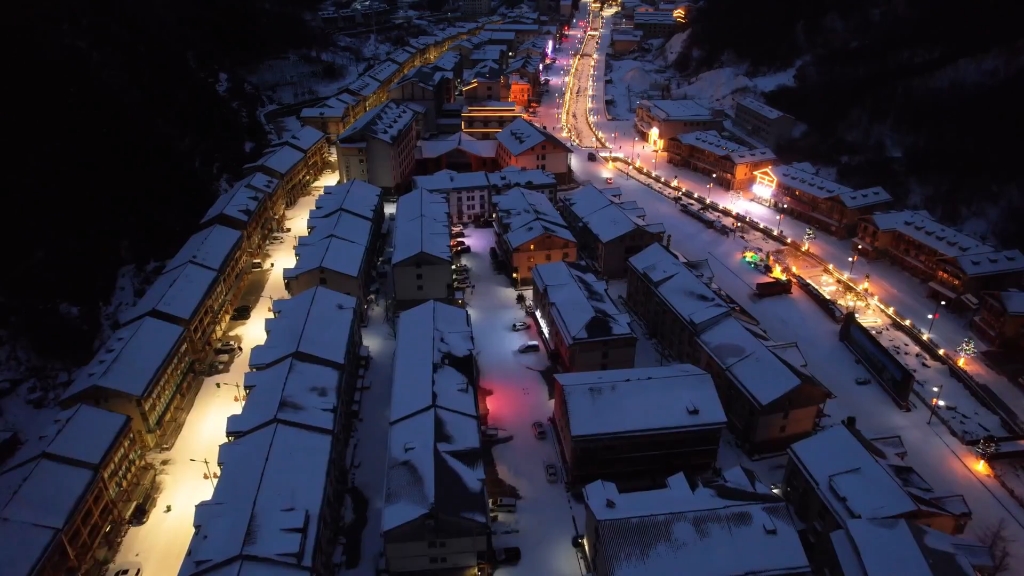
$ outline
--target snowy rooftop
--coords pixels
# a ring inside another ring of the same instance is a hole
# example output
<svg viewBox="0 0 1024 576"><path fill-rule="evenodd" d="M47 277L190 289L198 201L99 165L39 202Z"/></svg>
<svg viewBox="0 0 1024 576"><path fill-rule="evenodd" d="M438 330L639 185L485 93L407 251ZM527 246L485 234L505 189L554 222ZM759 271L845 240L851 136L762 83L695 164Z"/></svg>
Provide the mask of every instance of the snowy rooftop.
<svg viewBox="0 0 1024 576"><path fill-rule="evenodd" d="M992 567L991 553L982 545L960 537L948 535L924 526L901 519L858 519L848 521L846 529L834 531L831 535L843 573L849 576L888 576L893 574L914 575L974 576L977 572L975 568ZM942 571L937 570L941 565Z"/></svg>
<svg viewBox="0 0 1024 576"><path fill-rule="evenodd" d="M491 172L487 173L487 178L491 186L496 186L503 188L522 186L528 187L533 186L549 186L553 187L557 185L557 181L552 173L539 169L519 169L513 166L510 166L498 172Z"/></svg>
<svg viewBox="0 0 1024 576"><path fill-rule="evenodd" d="M643 220L646 216L644 209L639 207L633 202L622 203L592 185L586 185L564 199L569 208L601 242L608 242L638 229L644 229L654 234L665 233L664 224L648 224ZM607 189L615 191L611 196L619 193L618 189Z"/></svg>
<svg viewBox="0 0 1024 576"><path fill-rule="evenodd" d="M639 105L648 108L651 115L662 121L675 121L705 119L711 119L712 115L708 109L692 100L642 100Z"/></svg>
<svg viewBox="0 0 1024 576"><path fill-rule="evenodd" d="M469 57L470 60L500 60L503 52L503 49L493 46L488 46L472 51Z"/></svg>
<svg viewBox="0 0 1024 576"><path fill-rule="evenodd" d="M299 247L314 244L329 238L336 238L348 241L364 247L369 245L373 234L373 223L369 220L351 213L342 211L338 211L328 216L320 218L311 218L307 220L308 235L298 239Z"/></svg>
<svg viewBox="0 0 1024 576"><path fill-rule="evenodd" d="M723 138L715 131L699 131L684 134L677 136L678 140L683 143L691 145L719 156L727 156L733 153L750 151L748 147L742 145ZM775 157L771 155L768 159Z"/></svg>
<svg viewBox="0 0 1024 576"><path fill-rule="evenodd" d="M399 70L400 66L399 64L389 60L385 60L370 70L366 72L366 75L376 81L382 83L389 79Z"/></svg>
<svg viewBox="0 0 1024 576"><path fill-rule="evenodd" d="M381 201L381 189L362 180L351 180L343 184L324 187L323 193L315 201L315 208L309 212L309 219L323 218L340 211L347 212L371 221Z"/></svg>
<svg viewBox="0 0 1024 576"><path fill-rule="evenodd" d="M265 201L267 195L273 194L279 184L278 180L261 173L257 173L248 176L239 182L228 192L220 196L202 219L201 224L205 224L221 215L232 219L244 224L255 213L261 202Z"/></svg>
<svg viewBox="0 0 1024 576"><path fill-rule="evenodd" d="M905 210L877 213L871 216L876 226L882 231L896 231L932 248L945 256L956 257L966 255L993 252L993 248L972 237L945 226L934 220L928 212Z"/></svg>
<svg viewBox="0 0 1024 576"><path fill-rule="evenodd" d="M890 194L883 188L879 186L875 186L870 188L858 190L851 192L841 193L839 196L840 201L847 207L853 209L889 202L893 200Z"/></svg>
<svg viewBox="0 0 1024 576"><path fill-rule="evenodd" d="M63 399L67 399L93 386L109 389L140 398L144 396L167 360L177 350L184 331L183 327L151 317L146 317L119 329L101 347L91 362L77 373L74 381L64 394Z"/></svg>
<svg viewBox="0 0 1024 576"><path fill-rule="evenodd" d="M820 496L839 521L844 524L852 518L878 519L894 517L918 510L918 506L901 485L851 432L844 426L834 426L794 444L789 449L791 460L804 471Z"/></svg>
<svg viewBox="0 0 1024 576"><path fill-rule="evenodd" d="M478 412L476 394L472 377L474 344L469 313L464 309L434 301L430 301L401 313L398 319L390 417L395 422L433 406L475 417Z"/></svg>
<svg viewBox="0 0 1024 576"><path fill-rule="evenodd" d="M572 437L595 436L670 431L692 428L725 427L726 417L710 375L694 366L685 364L675 364L670 366L558 374L554 377L562 387L569 420L569 426Z"/></svg>
<svg viewBox="0 0 1024 576"><path fill-rule="evenodd" d="M450 71L457 66L461 58L460 53L453 51L448 51L443 54L431 65L438 69Z"/></svg>
<svg viewBox="0 0 1024 576"><path fill-rule="evenodd" d="M699 335L699 340L707 350L726 370L743 390L759 405L764 406L781 397L798 386L802 382L791 368L760 340L752 334L735 318L725 318Z"/></svg>
<svg viewBox="0 0 1024 576"><path fill-rule="evenodd" d="M695 327L707 322L731 313L730 307L723 301L689 268L671 252L661 244L652 244L628 260L629 264L656 289L662 298L678 315Z"/></svg>
<svg viewBox="0 0 1024 576"><path fill-rule="evenodd" d="M633 16L634 26L646 24L673 24L677 22L673 13L669 12L651 11L653 12L643 11L636 11Z"/></svg>
<svg viewBox="0 0 1024 576"><path fill-rule="evenodd" d="M288 145L300 151L304 154L309 152L313 147L327 138L324 133L314 128L306 126L293 133L287 138L281 141L275 143L275 145Z"/></svg>
<svg viewBox="0 0 1024 576"><path fill-rule="evenodd" d="M180 576L197 574L222 564L231 564L231 569L216 574L281 574L270 562L311 570L331 454L332 434L279 424L273 424L230 442L221 445L217 462L222 466L220 479L211 498L196 506L194 520L195 531L179 572Z"/></svg>
<svg viewBox="0 0 1024 576"><path fill-rule="evenodd" d="M546 294L554 321L568 346L582 341L611 338L632 337L633 333L629 323L629 315L620 311L608 291L606 283L597 279L585 265L561 261L536 265L533 271L534 287Z"/></svg>
<svg viewBox="0 0 1024 576"><path fill-rule="evenodd" d="M333 236L327 236L320 240L303 243L295 248L296 262L294 267L283 270L283 276L286 280L293 279L310 271L327 270L355 278L359 278L367 255L367 247L365 243L355 242ZM365 222L355 217L351 218L356 221Z"/></svg>
<svg viewBox="0 0 1024 576"><path fill-rule="evenodd" d="M1018 249L962 256L956 259L959 266L967 275L973 277L996 274L1015 272L1024 270L1024 255Z"/></svg>
<svg viewBox="0 0 1024 576"><path fill-rule="evenodd" d="M304 153L290 146L282 146L268 151L260 160L252 164L246 166L247 169L266 169L275 175L287 175L301 163L305 157Z"/></svg>
<svg viewBox="0 0 1024 576"><path fill-rule="evenodd" d="M495 157L498 144L496 140L478 140L463 132L460 132L445 138L419 141L420 157L425 158L434 158L439 157L458 149L474 156L490 158Z"/></svg>
<svg viewBox="0 0 1024 576"><path fill-rule="evenodd" d="M785 114L761 102L748 97L741 97L735 100L737 104L741 104L758 114L770 120L776 119L785 115Z"/></svg>
<svg viewBox="0 0 1024 576"><path fill-rule="evenodd" d="M392 101L388 101L366 112L339 136L338 140L344 142L361 141L368 137L373 137L392 144L402 132L411 126L416 115L414 111L405 105Z"/></svg>
<svg viewBox="0 0 1024 576"><path fill-rule="evenodd" d="M317 107L302 109L299 114L299 119L313 118L336 119L343 119L347 113L347 107L342 107L339 102L339 106L331 106L321 105Z"/></svg>
<svg viewBox="0 0 1024 576"><path fill-rule="evenodd" d="M294 355L298 358L339 366L345 363L346 350L351 332L354 328L356 299L350 296L319 286L300 293L291 298L273 301L274 317L265 321L267 336L266 343L251 348L249 365L252 370L266 367Z"/></svg>
<svg viewBox="0 0 1024 576"><path fill-rule="evenodd" d="M219 273L215 270L189 262L161 274L134 307L124 310L119 316L120 324L126 324L141 317L152 314L157 314L187 323L191 321L206 300L207 295L214 285Z"/></svg>
<svg viewBox="0 0 1024 576"><path fill-rule="evenodd" d="M786 504L776 497L747 486L718 485L690 487L683 474L670 477L666 489L626 493L620 493L611 482L597 481L587 486L584 491L587 506L599 523L599 540L592 544L597 562L608 576L645 576L649 574L676 574L683 565L691 572L709 576L734 576L742 574L773 574L810 573L810 568L792 518Z"/></svg>
<svg viewBox="0 0 1024 576"><path fill-rule="evenodd" d="M1004 291L996 293L997 297L1004 307L1009 315L1024 315L1024 292L1016 291Z"/></svg>
<svg viewBox="0 0 1024 576"><path fill-rule="evenodd" d="M346 87L346 91L351 93L360 97L367 97L373 94L380 86L380 82L367 76L363 76L350 84Z"/></svg>
<svg viewBox="0 0 1024 576"><path fill-rule="evenodd" d="M242 238L240 231L220 225L216 225L205 229L193 235L184 245L177 255L166 263L164 271L172 270L188 263L196 264L217 272L223 272L232 255L238 248Z"/></svg>
<svg viewBox="0 0 1024 576"><path fill-rule="evenodd" d="M489 188L489 183L486 172L470 172L460 173L450 170L444 170L431 175L413 176L413 187L436 192L485 189Z"/></svg>
<svg viewBox="0 0 1024 576"><path fill-rule="evenodd" d="M638 30L617 28L612 30L611 35L612 42L619 41L640 41L643 36L643 32Z"/></svg>
<svg viewBox="0 0 1024 576"><path fill-rule="evenodd" d="M392 255L392 263L396 264L419 254L426 254L445 261L451 261L450 234L448 215L448 204L444 196L419 189L398 198L393 236L394 251Z"/></svg>
<svg viewBox="0 0 1024 576"><path fill-rule="evenodd" d="M496 140L502 145L514 156L519 156L538 144L546 142L551 145L551 151L561 150L565 151L569 150L565 145L547 131L522 118L517 118L494 136Z"/></svg>
<svg viewBox="0 0 1024 576"><path fill-rule="evenodd" d="M79 404L54 416L48 426L26 435L25 442L13 456L5 462L2 471L6 472L36 458L49 458L76 463L81 466L95 468L101 464L111 448L114 447L129 419L124 415L86 405Z"/></svg>
<svg viewBox="0 0 1024 576"><path fill-rule="evenodd" d="M264 370L247 372L244 377L244 384L247 394L241 413L228 416L226 432L229 437L245 435L272 422L292 424L309 429L317 429L331 434L334 429L342 375L337 369L294 359L289 359Z"/></svg>
<svg viewBox="0 0 1024 576"><path fill-rule="evenodd" d="M820 177L802 170L792 165L773 167L771 172L777 179L777 183L821 198L828 198L842 194L853 193L853 189Z"/></svg>
<svg viewBox="0 0 1024 576"><path fill-rule="evenodd" d="M407 60L415 55L415 52L405 47L396 50L388 54L388 59L398 64L404 64Z"/></svg>
<svg viewBox="0 0 1024 576"><path fill-rule="evenodd" d="M499 215L499 219L505 230L506 239L512 247L517 247L545 233L573 242L576 240L568 230L566 224L545 195L541 193L517 187L492 197L492 201Z"/></svg>

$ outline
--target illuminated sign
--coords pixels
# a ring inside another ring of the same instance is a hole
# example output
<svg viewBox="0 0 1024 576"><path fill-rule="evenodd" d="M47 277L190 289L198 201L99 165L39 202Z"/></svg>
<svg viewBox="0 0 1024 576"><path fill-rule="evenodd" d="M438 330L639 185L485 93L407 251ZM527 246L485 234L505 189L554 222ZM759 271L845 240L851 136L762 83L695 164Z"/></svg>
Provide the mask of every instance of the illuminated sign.
<svg viewBox="0 0 1024 576"><path fill-rule="evenodd" d="M756 180L752 187L752 191L758 196L764 198L770 198L776 186L777 178L772 174L770 167L754 172Z"/></svg>
<svg viewBox="0 0 1024 576"><path fill-rule="evenodd" d="M553 42L552 40L548 40L547 45L547 52L550 56L553 50Z"/></svg>

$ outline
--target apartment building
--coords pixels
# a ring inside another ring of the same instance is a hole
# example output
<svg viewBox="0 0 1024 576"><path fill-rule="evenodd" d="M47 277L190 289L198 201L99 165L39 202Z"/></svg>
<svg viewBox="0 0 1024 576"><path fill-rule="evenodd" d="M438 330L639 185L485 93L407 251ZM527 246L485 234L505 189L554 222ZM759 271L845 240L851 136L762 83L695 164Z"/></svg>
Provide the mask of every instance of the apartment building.
<svg viewBox="0 0 1024 576"><path fill-rule="evenodd" d="M763 103L748 97L742 97L736 100L736 106L733 124L749 136L768 147L774 146L791 137L795 122L794 118L775 109Z"/></svg>
<svg viewBox="0 0 1024 576"><path fill-rule="evenodd" d="M871 440L856 428L856 420L851 417L844 421L845 426L833 426L791 446L783 483L783 495L800 522L811 560L817 565L826 564L836 553L829 535L838 530L845 530L851 520L905 520L950 535L962 534L972 514L962 495L938 496L926 480L904 461L907 454L899 437Z"/></svg>
<svg viewBox="0 0 1024 576"><path fill-rule="evenodd" d="M593 265L597 273L606 278L620 278L625 276L627 260L650 245L663 242L665 234L664 224L645 222L646 212L633 201L621 202L621 191L616 188L599 189L589 184L559 199L559 209L570 230L577 239L579 252Z"/></svg>
<svg viewBox="0 0 1024 576"><path fill-rule="evenodd" d="M726 418L710 376L698 368L682 363L666 366L555 375L553 426L564 461L567 487L580 487L600 479L632 486L655 486L682 470L700 473L708 471L716 463L719 444L726 425Z"/></svg>
<svg viewBox="0 0 1024 576"><path fill-rule="evenodd" d="M897 570L902 573L934 574L939 571L954 576L966 576L989 575L998 573L995 559L987 546L965 538L946 534L904 519L853 519L846 522L846 528L834 531L829 536L835 555L828 558L824 566L828 573L843 576L861 575L868 576L884 576Z"/></svg>
<svg viewBox="0 0 1024 576"><path fill-rule="evenodd" d="M303 153L303 163L299 169L311 175L313 180L329 167L330 155L329 137L324 132L308 126L304 127L293 133L285 139L272 143L270 147L281 147L288 146Z"/></svg>
<svg viewBox="0 0 1024 576"><path fill-rule="evenodd" d="M437 119L444 104L454 101L454 81L452 72L445 70L438 69L432 66L421 66L410 71L390 88L388 95L390 100L404 104L416 104L422 106L424 110L422 121L423 133L434 133L437 129Z"/></svg>
<svg viewBox="0 0 1024 576"><path fill-rule="evenodd" d="M447 200L442 196L419 188L399 198L394 222L393 241L394 250L391 257L393 305L398 312L430 300L450 301L454 297L450 225Z"/></svg>
<svg viewBox="0 0 1024 576"><path fill-rule="evenodd" d="M553 203L557 193L557 182L552 174L539 170L520 170L512 168L499 171L487 172L481 171L459 173L453 170L443 170L428 176L417 176L413 178L414 187L445 195L448 199L451 218L452 222L464 223L489 218L494 214L493 195L501 193L515 187L520 187L542 193Z"/></svg>
<svg viewBox="0 0 1024 576"><path fill-rule="evenodd" d="M485 564L491 538L484 482L484 457L480 436L479 403L477 394L478 372L475 359L471 319L466 310L438 302L427 302L401 313L397 320L386 473L381 520L385 563L389 573L461 573Z"/></svg>
<svg viewBox="0 0 1024 576"><path fill-rule="evenodd" d="M670 12L652 11L636 11L633 16L633 26L634 30L641 32L644 39L667 38L682 30L682 22L676 19L675 15Z"/></svg>
<svg viewBox="0 0 1024 576"><path fill-rule="evenodd" d="M611 48L613 53L620 56L628 54L635 50L639 43L642 42L644 34L643 30L623 28L611 30Z"/></svg>
<svg viewBox="0 0 1024 576"><path fill-rule="evenodd" d="M354 180L347 183L324 187L322 194L317 197L313 209L308 213L306 235L315 236L314 228L326 224L329 231L333 228L333 217L342 214L350 214L370 222L374 234L371 237L371 253L375 255L380 252L383 239L384 205L382 189L360 180Z"/></svg>
<svg viewBox="0 0 1024 576"><path fill-rule="evenodd" d="M729 428L739 442L755 453L777 449L813 433L829 393L805 368L806 364L796 343L777 343L754 336L741 320L734 317L732 307L725 302L710 279L695 271L661 244L653 244L629 260L627 271L627 304L645 324L649 335L660 343L665 352L680 361L693 364L708 372L714 380L729 421Z"/></svg>
<svg viewBox="0 0 1024 576"><path fill-rule="evenodd" d="M237 230L218 225L204 229L192 236L175 256L166 263L163 271L135 306L121 312L118 317L120 325L127 325L144 317L153 317L185 328L185 342L192 359L198 361L207 355L211 341L221 335L235 303L240 295L243 282L251 268L249 256L242 249L242 234Z"/></svg>
<svg viewBox="0 0 1024 576"><path fill-rule="evenodd" d="M475 66L486 63L496 64L499 69L504 69L508 62L508 58L511 53L506 46L494 45L485 43L469 54L467 58L470 66Z"/></svg>
<svg viewBox="0 0 1024 576"><path fill-rule="evenodd" d="M759 574L787 576L808 576L814 572L801 543L797 525L784 502L759 481L752 471L737 467L725 471L721 479L694 481L694 488L683 473L675 474L659 489L632 491L608 481L595 481L584 488L585 512L583 551L588 556L590 571L595 576L624 576L636 574L712 574L727 576Z"/></svg>
<svg viewBox="0 0 1024 576"><path fill-rule="evenodd" d="M640 137L657 150L665 149L667 140L685 133L711 130L722 131L725 117L723 109L710 110L691 100L641 100L637 106L634 127Z"/></svg>
<svg viewBox="0 0 1024 576"><path fill-rule="evenodd" d="M477 104L489 102L507 102L509 94L508 78L504 73L504 67L497 62L486 60L476 64L470 69L464 71L462 79L462 90L463 102L470 104Z"/></svg>
<svg viewBox="0 0 1024 576"><path fill-rule="evenodd" d="M61 399L60 406L64 409L83 403L131 416L134 429L142 434L141 438L148 448L171 444L184 423L190 403L201 381L191 368L193 360L186 343L185 329L179 325L152 317L146 316L115 331L89 364L80 371Z"/></svg>
<svg viewBox="0 0 1024 576"><path fill-rule="evenodd" d="M431 175L441 171L452 171L458 173L487 171L497 171L501 168L496 158L497 140L479 140L464 132L457 133L428 140L420 140L417 145L414 174L418 176Z"/></svg>
<svg viewBox="0 0 1024 576"><path fill-rule="evenodd" d="M860 190L855 190L816 175L812 166L804 164L761 169L757 175L767 184L754 186L754 195L789 216L808 223L839 238L847 238L856 233L860 219L890 205L893 199L882 187L876 187Z"/></svg>
<svg viewBox="0 0 1024 576"><path fill-rule="evenodd" d="M460 11L462 15L470 18L486 16L490 15L492 8L491 0L460 0Z"/></svg>
<svg viewBox="0 0 1024 576"><path fill-rule="evenodd" d="M537 323L553 360L563 371L570 372L633 368L637 340L629 324L629 315L620 311L607 289L607 284L597 279L585 265L579 262L557 262L539 263L533 270L533 284L532 297Z"/></svg>
<svg viewBox="0 0 1024 576"><path fill-rule="evenodd" d="M509 75L509 83L510 91L509 98L510 102L514 103L518 106L526 108L529 105L533 96L533 85L530 79L519 74Z"/></svg>
<svg viewBox="0 0 1024 576"><path fill-rule="evenodd" d="M577 243L566 224L545 195L522 188L514 188L491 198L495 211L496 248L508 271L515 287L527 287L533 284L533 269L538 264L555 261L577 261Z"/></svg>
<svg viewBox="0 0 1024 576"><path fill-rule="evenodd" d="M71 573L86 574L113 560L118 546L116 538L138 502L152 486L156 470L145 463L145 445L138 439L127 416L86 405L77 405L56 415L41 429L29 436L27 441L0 469L0 538L7 546L3 573L12 576L58 576Z"/></svg>
<svg viewBox="0 0 1024 576"><path fill-rule="evenodd" d="M316 107L302 109L299 115L301 125L314 128L326 134L331 138L335 138L354 122L361 112L361 102L359 98L351 94L344 92L328 99Z"/></svg>
<svg viewBox="0 0 1024 576"><path fill-rule="evenodd" d="M529 122L522 118L517 118L494 136L499 143L497 154L498 161L503 168L512 166L522 169L539 169L554 174L560 185L572 183L571 157L572 150L548 131Z"/></svg>
<svg viewBox="0 0 1024 576"><path fill-rule="evenodd" d="M668 158L670 163L711 177L715 186L729 190L748 190L756 183L758 171L770 168L776 160L775 154L768 148L752 149L725 139L716 131L698 131L677 136L668 140L667 145Z"/></svg>
<svg viewBox="0 0 1024 576"><path fill-rule="evenodd" d="M283 221L283 208L279 213L275 211L275 204L272 199L278 188L280 182L261 173L257 173L245 177L233 186L230 191L219 196L200 222L200 227L222 226L242 232L244 254L251 259L257 259L270 234L279 228Z"/></svg>
<svg viewBox="0 0 1024 576"><path fill-rule="evenodd" d="M869 258L886 258L916 277L929 281L928 293L937 298L963 298L965 306L974 309L977 305L977 295L985 291L997 291L1020 288L1024 283L1024 255L1018 250L999 250L972 237L941 224L925 211L904 210L873 214L860 218L857 236L852 245L853 252Z"/></svg>
<svg viewBox="0 0 1024 576"><path fill-rule="evenodd" d="M980 308L978 314L971 319L971 330L984 342L989 346L1006 350L1020 349L1024 342L1024 292L1017 290L996 292L982 292L980 300Z"/></svg>
<svg viewBox="0 0 1024 576"><path fill-rule="evenodd" d="M304 154L297 149L289 146L282 146L274 148L269 148L259 160L243 167L244 173L248 175L260 173L280 181L278 194L274 199L279 206L290 206L296 201L301 191L312 182L311 173L307 173L302 170Z"/></svg>
<svg viewBox="0 0 1024 576"><path fill-rule="evenodd" d="M263 344L254 346L250 351L249 368L254 371L267 369L290 358L341 369L351 365L353 350L358 350L362 343L360 330L350 328L352 320L348 316L358 317L358 303L354 297L319 286L287 299L276 299L272 306L274 316L264 321L268 340Z"/></svg>
<svg viewBox="0 0 1024 576"><path fill-rule="evenodd" d="M515 121L522 119L524 112L523 107L518 105L514 102L502 101L485 101L463 107L462 115L462 124L461 131L479 140L491 140L496 138L497 134L506 128Z"/></svg>
<svg viewBox="0 0 1024 576"><path fill-rule="evenodd" d="M374 108L362 116L338 137L336 144L340 176L339 183L360 179L383 190L386 196L396 196L407 189L414 165L416 140L415 119L416 113L406 105L389 101Z"/></svg>
<svg viewBox="0 0 1024 576"><path fill-rule="evenodd" d="M542 58L539 56L530 56L526 57L518 56L508 64L505 72L510 78L517 77L530 83L531 93L528 98L527 106L531 105L538 106L540 102L540 96L538 91L541 86L541 72Z"/></svg>
<svg viewBox="0 0 1024 576"><path fill-rule="evenodd" d="M515 48L513 51L523 44L530 42L542 34L541 26L537 24L506 23L500 24L487 24L483 27L485 32L510 32L514 33Z"/></svg>

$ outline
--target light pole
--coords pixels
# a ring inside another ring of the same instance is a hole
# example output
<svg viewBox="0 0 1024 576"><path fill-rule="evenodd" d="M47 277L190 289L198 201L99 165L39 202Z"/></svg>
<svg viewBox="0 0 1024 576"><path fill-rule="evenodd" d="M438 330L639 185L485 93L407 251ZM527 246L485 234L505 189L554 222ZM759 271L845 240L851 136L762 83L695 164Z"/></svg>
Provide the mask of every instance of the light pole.
<svg viewBox="0 0 1024 576"><path fill-rule="evenodd" d="M713 185L713 179L717 177L717 176L716 172L711 175L712 181L707 184L708 193L707 198L708 202L712 201L711 200L712 191Z"/></svg>
<svg viewBox="0 0 1024 576"><path fill-rule="evenodd" d="M777 217L778 223L777 233L780 235L782 234L782 226L783 214L780 213Z"/></svg>
<svg viewBox="0 0 1024 576"><path fill-rule="evenodd" d="M941 384L937 387L933 387L932 389L936 394L932 401L932 410L928 420L926 424L930 424L935 413L937 408L946 404L940 399L942 391L944 385Z"/></svg>
<svg viewBox="0 0 1024 576"><path fill-rule="evenodd" d="M856 262L858 258L859 250L863 247L860 245L857 246L858 252L853 254L853 256L849 257L848 260L850 262L850 266L849 275L852 276L853 269Z"/></svg>
<svg viewBox="0 0 1024 576"><path fill-rule="evenodd" d="M213 474L210 468L210 464L208 460L204 458L204 459L200 460L194 459L190 459L191 462L203 463L206 467L207 473L208 478L209 478L214 489L216 488L216 483L215 483Z"/></svg>
<svg viewBox="0 0 1024 576"><path fill-rule="evenodd" d="M938 316L938 313L940 306L943 306L947 303L944 300L937 302L934 312L927 317L930 319L929 327L927 333L930 338L932 330L934 323Z"/></svg>

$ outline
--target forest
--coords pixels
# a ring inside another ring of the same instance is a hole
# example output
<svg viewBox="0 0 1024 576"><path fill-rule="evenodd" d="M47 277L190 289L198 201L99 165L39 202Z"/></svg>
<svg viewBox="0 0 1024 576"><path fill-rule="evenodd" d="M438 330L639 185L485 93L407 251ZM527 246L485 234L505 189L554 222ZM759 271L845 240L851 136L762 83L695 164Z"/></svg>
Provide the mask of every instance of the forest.
<svg viewBox="0 0 1024 576"><path fill-rule="evenodd" d="M1024 229L1017 224L1024 205L1024 177L1014 161L1001 161L1000 157L1017 158L1024 144L1012 135L1024 119L1020 104L1024 87L1024 30L1019 24L1021 9L1017 4L984 0L948 10L923 0L793 0L777 3L748 0L708 0L691 12L690 47L675 63L681 74L690 75L722 65L749 63L748 76L798 66L795 86L778 89L766 95L768 103L796 117L808 129L798 138L776 151L783 159L799 159L838 166L840 180L854 187L882 185L906 206L925 209L952 225L977 217L987 219L986 240L1013 247L1024 246Z"/></svg>

